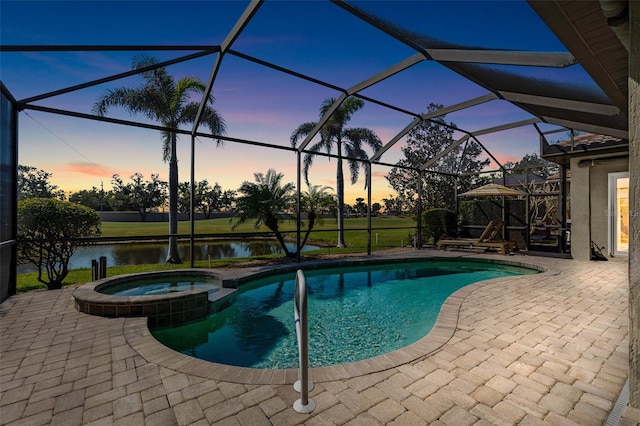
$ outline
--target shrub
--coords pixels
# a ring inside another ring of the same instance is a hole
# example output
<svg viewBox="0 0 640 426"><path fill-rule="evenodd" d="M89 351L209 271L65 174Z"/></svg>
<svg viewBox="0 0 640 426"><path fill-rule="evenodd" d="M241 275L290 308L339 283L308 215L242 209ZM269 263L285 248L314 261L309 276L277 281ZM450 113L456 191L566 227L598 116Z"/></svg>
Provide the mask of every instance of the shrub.
<svg viewBox="0 0 640 426"><path fill-rule="evenodd" d="M443 236L454 236L456 229L456 216L454 212L446 209L437 208L428 210L423 213L423 235L426 240L433 239L434 245Z"/></svg>
<svg viewBox="0 0 640 426"><path fill-rule="evenodd" d="M90 208L82 205L51 198L32 198L19 201L18 206L18 257L21 262L34 264L38 269L38 281L46 284L48 289L59 289L68 273L68 266L69 260L78 247L84 244L78 238L99 236L101 220L98 214ZM42 276L46 271L46 281Z"/></svg>

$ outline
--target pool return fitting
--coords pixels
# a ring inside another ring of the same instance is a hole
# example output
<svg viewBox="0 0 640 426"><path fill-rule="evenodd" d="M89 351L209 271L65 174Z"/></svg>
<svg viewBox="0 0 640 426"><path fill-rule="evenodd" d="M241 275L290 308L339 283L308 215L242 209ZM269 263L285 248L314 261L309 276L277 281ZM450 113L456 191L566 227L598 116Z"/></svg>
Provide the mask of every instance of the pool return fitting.
<svg viewBox="0 0 640 426"><path fill-rule="evenodd" d="M307 301L308 301L305 276L302 270L297 270L294 293L294 315L299 353L299 378L294 385L294 389L301 394L301 398L294 402L293 407L296 412L306 414L310 413L315 409L316 405L314 401L308 397L308 393L313 390L314 386L313 382L308 379L308 325L307 318L308 314Z"/></svg>

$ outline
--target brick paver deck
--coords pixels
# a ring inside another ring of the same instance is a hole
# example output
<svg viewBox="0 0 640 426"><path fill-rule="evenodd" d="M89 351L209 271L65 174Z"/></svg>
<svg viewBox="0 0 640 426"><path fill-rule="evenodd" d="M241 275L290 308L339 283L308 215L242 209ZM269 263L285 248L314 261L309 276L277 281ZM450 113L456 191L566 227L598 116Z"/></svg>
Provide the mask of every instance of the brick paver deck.
<svg viewBox="0 0 640 426"><path fill-rule="evenodd" d="M539 265L549 270L541 274L482 282L449 303L434 341L422 347L425 353L407 355L408 363L398 358L376 369L369 363L331 370L310 370L316 386L310 394L318 407L310 414L298 414L291 406L299 396L291 386L296 377L286 372L260 371L245 377L234 370L174 353L151 339L142 318L103 318L77 312L73 306L72 289L31 292L14 296L0 305L0 423L8 425L221 425L425 425L523 424L599 425L605 422L626 380L628 371L628 277L626 261L588 262L517 255L506 259ZM426 250L404 253L400 256L472 256L460 253L438 253ZM639 410L628 409L621 424L634 424ZM483 258L505 258L497 255L472 255Z"/></svg>

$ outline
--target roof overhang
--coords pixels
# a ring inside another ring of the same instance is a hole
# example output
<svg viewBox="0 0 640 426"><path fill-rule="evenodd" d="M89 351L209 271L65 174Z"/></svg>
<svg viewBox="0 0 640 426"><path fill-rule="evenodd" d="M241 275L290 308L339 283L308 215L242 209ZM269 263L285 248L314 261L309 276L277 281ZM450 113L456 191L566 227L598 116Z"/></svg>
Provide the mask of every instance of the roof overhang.
<svg viewBox="0 0 640 426"><path fill-rule="evenodd" d="M528 3L567 48L617 107L626 115L628 108L628 51L615 31L617 23L611 19L606 17L601 4L614 4L624 9L628 4L627 0L617 1L605 0L601 2L597 0L572 1L564 0L528 0ZM624 21L624 16L618 19Z"/></svg>

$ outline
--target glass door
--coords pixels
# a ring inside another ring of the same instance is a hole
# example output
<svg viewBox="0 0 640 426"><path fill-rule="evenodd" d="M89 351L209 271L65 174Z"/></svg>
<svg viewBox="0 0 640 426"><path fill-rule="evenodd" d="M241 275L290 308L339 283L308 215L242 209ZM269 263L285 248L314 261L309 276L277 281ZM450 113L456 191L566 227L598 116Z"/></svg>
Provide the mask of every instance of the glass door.
<svg viewBox="0 0 640 426"><path fill-rule="evenodd" d="M629 244L629 172L623 172L621 173L613 173L609 174L609 216L610 218L609 225L610 247L611 255L616 256L628 256Z"/></svg>

